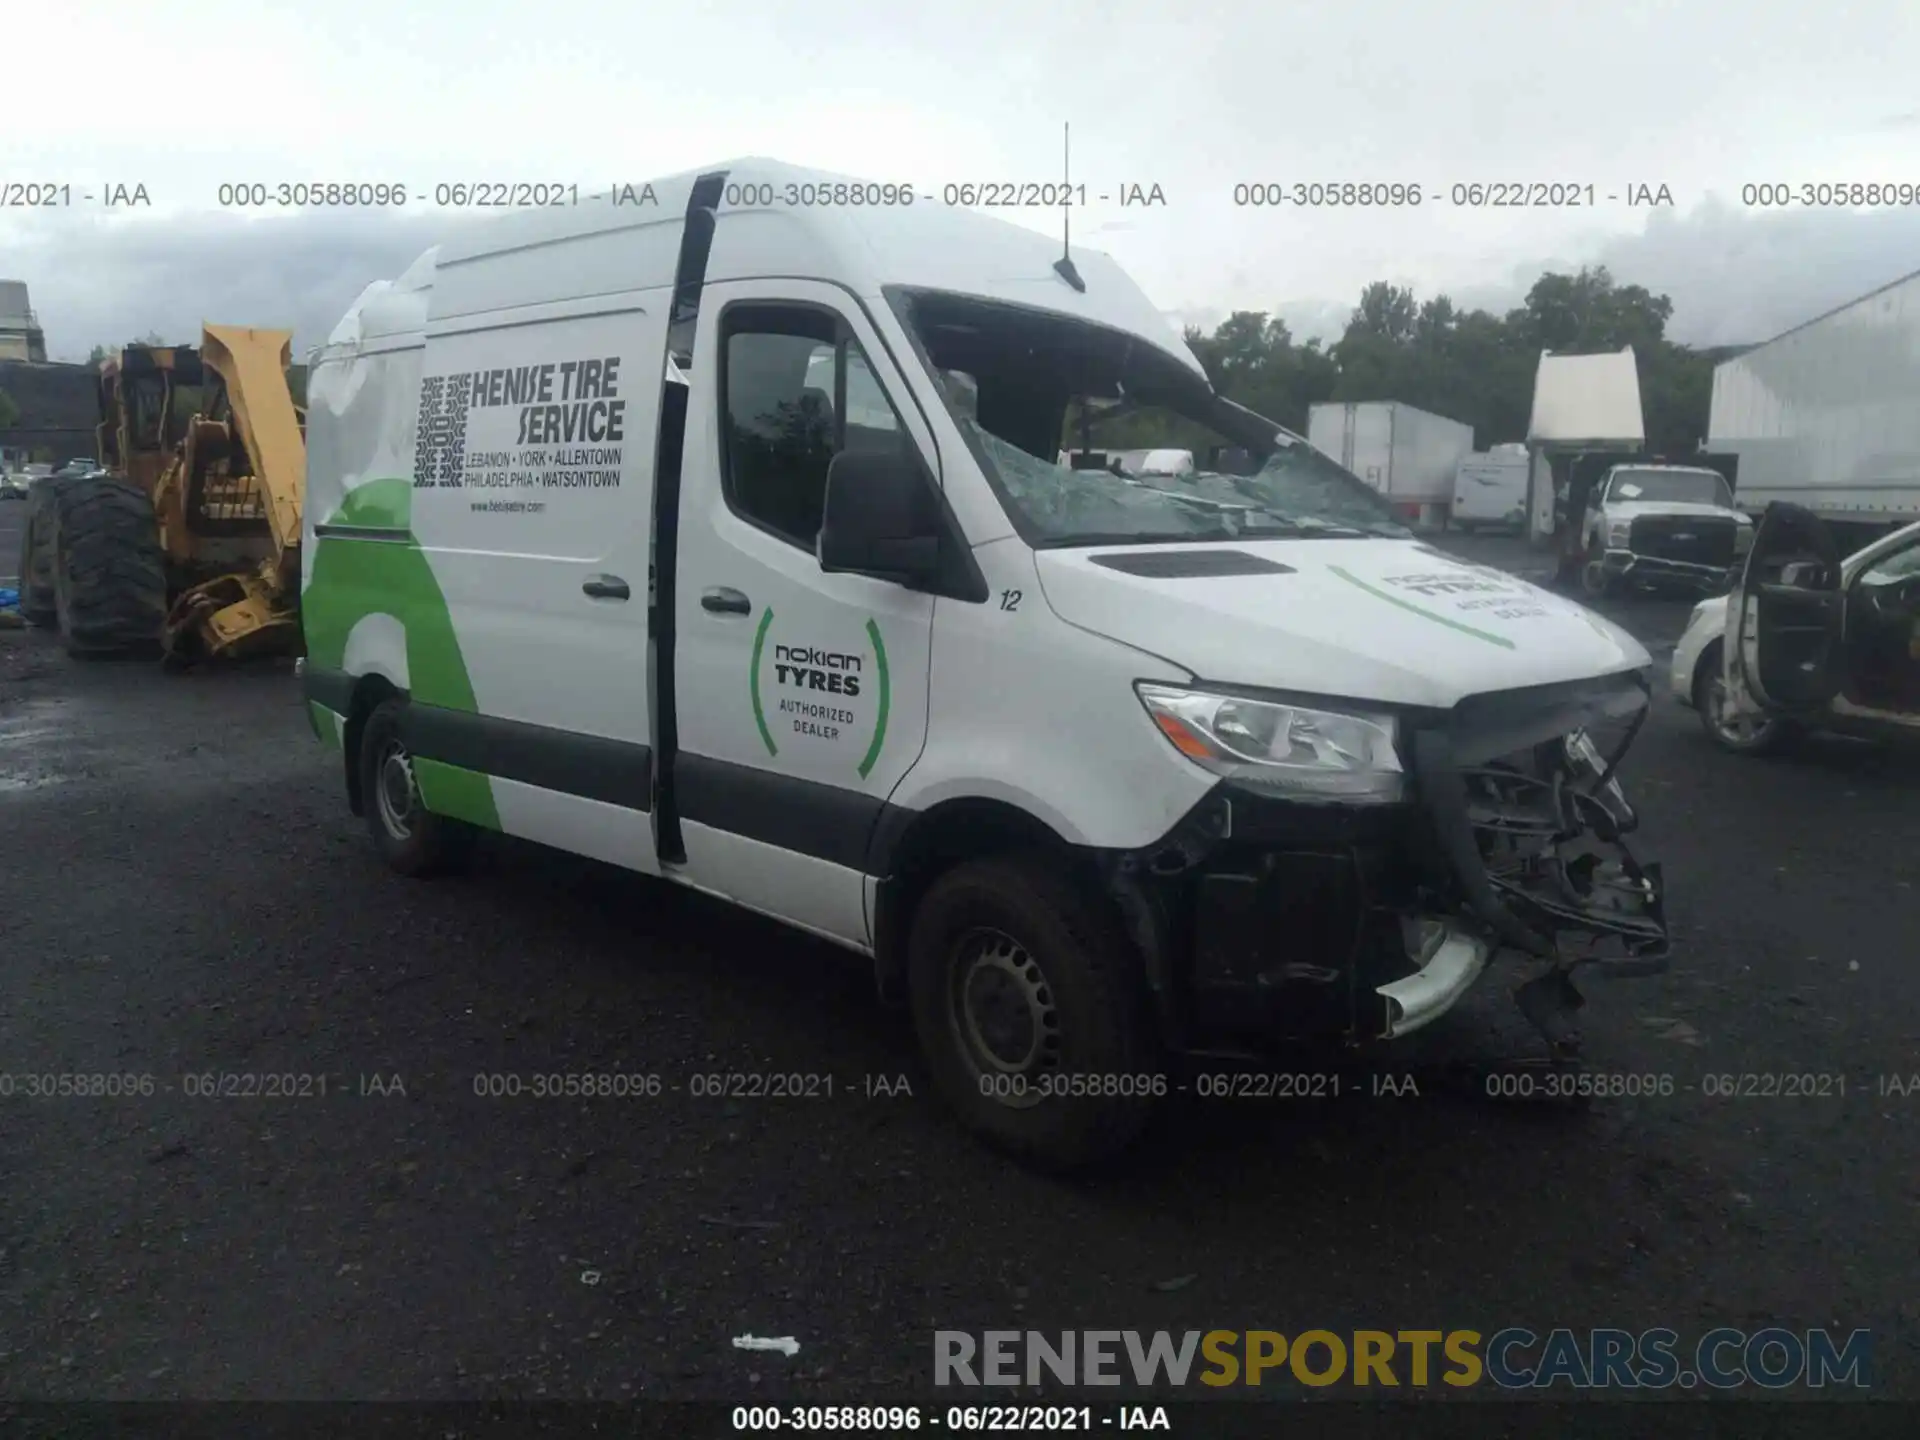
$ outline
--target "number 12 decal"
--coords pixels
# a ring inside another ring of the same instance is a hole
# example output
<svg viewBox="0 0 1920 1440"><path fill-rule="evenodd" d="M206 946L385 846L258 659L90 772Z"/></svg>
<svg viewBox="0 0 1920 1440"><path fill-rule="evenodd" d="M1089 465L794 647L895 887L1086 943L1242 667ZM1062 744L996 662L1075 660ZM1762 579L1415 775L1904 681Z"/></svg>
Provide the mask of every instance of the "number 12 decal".
<svg viewBox="0 0 1920 1440"><path fill-rule="evenodd" d="M1000 594L1000 608L1004 611L1013 611L1018 609L1022 598L1022 591L1017 589L1003 590Z"/></svg>

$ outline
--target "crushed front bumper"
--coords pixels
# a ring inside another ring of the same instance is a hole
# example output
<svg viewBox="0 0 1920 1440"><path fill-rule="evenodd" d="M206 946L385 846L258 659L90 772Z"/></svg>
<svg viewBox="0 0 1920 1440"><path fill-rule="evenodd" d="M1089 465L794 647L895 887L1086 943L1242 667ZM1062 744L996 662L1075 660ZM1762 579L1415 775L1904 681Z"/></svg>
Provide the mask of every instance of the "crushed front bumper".
<svg viewBox="0 0 1920 1440"><path fill-rule="evenodd" d="M1412 787L1405 803L1369 806L1283 802L1222 784L1156 846L1109 856L1107 880L1144 955L1166 1038L1179 1051L1264 1058L1286 1044L1337 1037L1354 1045L1399 1038L1433 1021L1475 988L1497 957L1515 954L1536 972L1515 992L1522 1009L1559 1054L1578 1048L1570 1013L1581 1003L1571 977L1580 970L1615 976L1656 974L1670 963L1661 871L1636 859L1624 841L1638 823L1611 773L1648 710L1647 680L1635 674L1607 682L1487 697L1408 725L1404 749ZM1627 737L1607 756L1586 738L1589 725L1629 719Z"/></svg>

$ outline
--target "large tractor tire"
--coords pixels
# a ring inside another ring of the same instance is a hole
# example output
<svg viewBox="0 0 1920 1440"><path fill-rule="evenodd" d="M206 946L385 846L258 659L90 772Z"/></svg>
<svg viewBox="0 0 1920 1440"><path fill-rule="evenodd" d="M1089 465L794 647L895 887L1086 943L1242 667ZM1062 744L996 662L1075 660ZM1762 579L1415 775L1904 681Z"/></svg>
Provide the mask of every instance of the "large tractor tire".
<svg viewBox="0 0 1920 1440"><path fill-rule="evenodd" d="M75 479L57 494L53 576L58 628L67 652L76 658L151 657L160 652L167 610L166 571L156 518L148 495L135 485L108 476Z"/></svg>
<svg viewBox="0 0 1920 1440"><path fill-rule="evenodd" d="M19 610L31 626L49 629L57 627L57 616L54 574L58 495L72 483L68 477L42 478L33 482L29 492L17 571L20 596Z"/></svg>

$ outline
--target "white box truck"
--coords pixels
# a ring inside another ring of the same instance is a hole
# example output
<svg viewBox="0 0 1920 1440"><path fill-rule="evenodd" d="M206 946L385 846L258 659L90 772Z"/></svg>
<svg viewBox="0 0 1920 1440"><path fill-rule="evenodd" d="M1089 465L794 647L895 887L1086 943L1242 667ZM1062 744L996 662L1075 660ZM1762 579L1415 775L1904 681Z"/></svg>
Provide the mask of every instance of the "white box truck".
<svg viewBox="0 0 1920 1440"><path fill-rule="evenodd" d="M657 205L523 211L473 225L355 303L310 367L302 680L315 737L335 750L343 794L389 867L416 876L457 863L476 834L501 831L719 897L845 947L911 1015L935 1087L974 1131L1040 1164L1070 1166L1124 1146L1197 1064L1289 1056L1315 1037L1386 1048L1454 1006L1502 951L1528 956L1520 1004L1559 1062L1577 1063L1575 973L1650 974L1668 964L1662 880L1620 840L1635 819L1594 733L1648 709L1650 655L1631 635L1569 600L1421 545L1379 496L1286 429L1218 395L1183 339L1113 260L977 212L880 203L890 188L745 159L654 183ZM1122 396L1246 463L1158 478L1059 465L1069 415ZM868 206L800 207L780 198L834 189L877 197ZM843 1047L818 1036L821 1073Z"/></svg>
<svg viewBox="0 0 1920 1440"><path fill-rule="evenodd" d="M1458 466L1449 519L1450 525L1461 530L1502 529L1519 533L1526 528L1531 459L1525 443L1495 445L1489 452L1469 454Z"/></svg>
<svg viewBox="0 0 1920 1440"><path fill-rule="evenodd" d="M1426 528L1443 525L1453 497L1458 465L1473 450L1473 427L1396 401L1348 403L1328 402L1310 406L1307 438L1313 446L1388 499L1402 518Z"/></svg>
<svg viewBox="0 0 1920 1440"><path fill-rule="evenodd" d="M1738 503L1755 515L1774 502L1789 502L1809 510L1829 527L1842 554L1920 516L1920 272L1916 272L1715 367L1707 448L1739 455Z"/></svg>

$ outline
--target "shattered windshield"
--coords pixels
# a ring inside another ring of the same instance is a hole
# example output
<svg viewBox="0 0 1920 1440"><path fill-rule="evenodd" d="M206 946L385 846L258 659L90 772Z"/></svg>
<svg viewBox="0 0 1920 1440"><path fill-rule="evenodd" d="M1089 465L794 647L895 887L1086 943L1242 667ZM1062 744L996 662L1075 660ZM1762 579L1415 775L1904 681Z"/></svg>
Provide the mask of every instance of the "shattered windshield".
<svg viewBox="0 0 1920 1440"><path fill-rule="evenodd" d="M1731 507L1731 492L1724 478L1715 471L1677 470L1624 470L1615 472L1610 491L1611 499L1617 502L1650 502L1683 503Z"/></svg>
<svg viewBox="0 0 1920 1440"><path fill-rule="evenodd" d="M1347 534L1403 536L1409 532L1356 481L1301 441L1274 451L1254 474L1243 476L1200 469L1182 474L1121 474L1112 469L1075 469L1035 456L968 419L961 422L994 469L1003 491L1047 541L1057 544L1134 540Z"/></svg>
<svg viewBox="0 0 1920 1440"><path fill-rule="evenodd" d="M1274 537L1297 538L1405 537L1411 533L1375 491L1296 435L1216 395L1203 379L1167 351L1127 334L1062 315L935 292L899 291L889 295L925 350L954 419L1010 515L1032 544L1051 546ZM950 402L960 390L968 397L965 407Z"/></svg>

